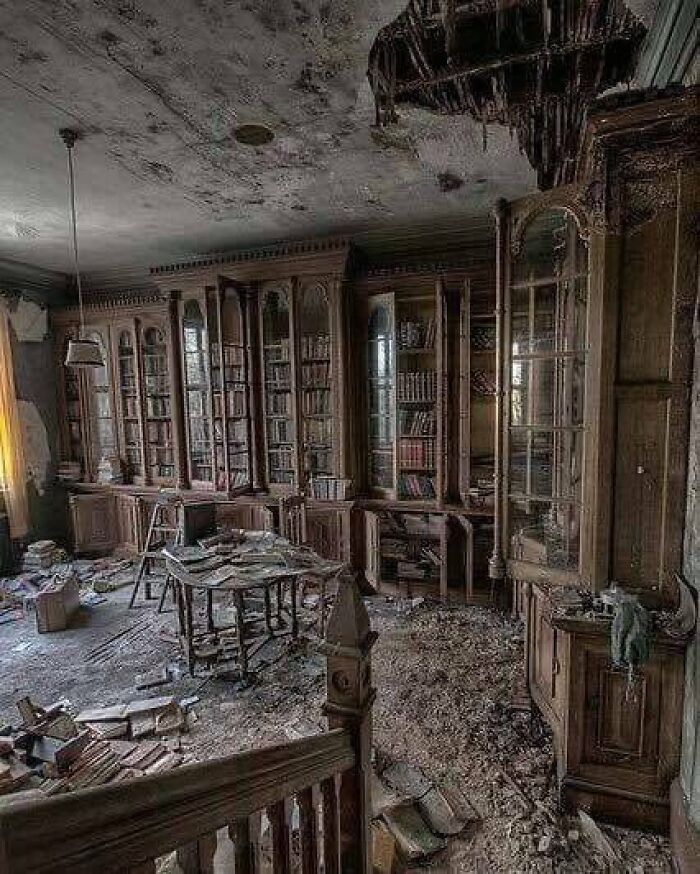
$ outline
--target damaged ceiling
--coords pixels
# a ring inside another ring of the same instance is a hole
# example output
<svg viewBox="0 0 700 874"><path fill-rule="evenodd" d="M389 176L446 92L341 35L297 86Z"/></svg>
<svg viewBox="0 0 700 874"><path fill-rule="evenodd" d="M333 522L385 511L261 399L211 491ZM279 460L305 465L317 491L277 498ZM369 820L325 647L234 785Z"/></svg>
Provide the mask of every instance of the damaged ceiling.
<svg viewBox="0 0 700 874"><path fill-rule="evenodd" d="M367 76L368 59L376 37L406 9L406 0L106 0L0 0L0 257L58 271L70 271L65 151L57 130L68 125L82 130L83 140L76 147L79 231L83 266L95 274L150 265L180 257L286 239L438 222L482 222L497 196L514 197L535 188L536 175L507 127L487 120L488 149L484 152L482 122L465 113L446 117L424 106L399 106L397 124L376 128L374 98ZM654 0L635 4L649 9Z"/></svg>

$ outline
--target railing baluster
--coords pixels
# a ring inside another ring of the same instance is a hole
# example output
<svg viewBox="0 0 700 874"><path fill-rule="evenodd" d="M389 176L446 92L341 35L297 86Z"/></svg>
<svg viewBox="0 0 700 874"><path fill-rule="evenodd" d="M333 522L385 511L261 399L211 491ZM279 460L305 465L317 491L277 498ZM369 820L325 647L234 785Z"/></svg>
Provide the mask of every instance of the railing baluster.
<svg viewBox="0 0 700 874"><path fill-rule="evenodd" d="M310 787L298 793L297 798L300 814L300 827L302 874L318 874L318 833L317 812L313 796L313 789Z"/></svg>
<svg viewBox="0 0 700 874"><path fill-rule="evenodd" d="M291 874L290 843L290 832L287 814L287 803L285 799L267 807L267 815L270 821L272 836L272 856L273 862L272 867L274 874Z"/></svg>
<svg viewBox="0 0 700 874"><path fill-rule="evenodd" d="M251 831L250 822L247 817L246 819L239 820L229 827L229 835L234 845L234 859L235 865L234 870L235 874L256 874L257 869L255 844L251 840Z"/></svg>
<svg viewBox="0 0 700 874"><path fill-rule="evenodd" d="M323 822L324 870L326 874L340 874L340 850L338 804L338 798L335 777L329 777L321 783Z"/></svg>
<svg viewBox="0 0 700 874"><path fill-rule="evenodd" d="M213 874L213 861L217 846L217 837L215 832L200 836L196 841L177 849L177 860L183 874Z"/></svg>

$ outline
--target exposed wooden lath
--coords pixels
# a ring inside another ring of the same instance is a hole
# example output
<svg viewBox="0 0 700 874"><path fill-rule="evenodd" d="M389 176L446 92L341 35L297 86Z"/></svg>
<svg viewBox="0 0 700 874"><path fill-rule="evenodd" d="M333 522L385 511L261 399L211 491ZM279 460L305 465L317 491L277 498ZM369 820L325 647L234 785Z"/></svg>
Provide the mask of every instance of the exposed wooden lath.
<svg viewBox="0 0 700 874"><path fill-rule="evenodd" d="M377 125L391 124L397 120L396 103L408 103L450 114L467 112L484 123L484 147L487 147L486 123L502 123L516 133L521 147L537 172L540 188L547 188L572 181L577 148L588 105L598 94L632 76L645 29L620 0L461 0L411 0L403 14L379 33L370 53L369 77L375 96Z"/></svg>

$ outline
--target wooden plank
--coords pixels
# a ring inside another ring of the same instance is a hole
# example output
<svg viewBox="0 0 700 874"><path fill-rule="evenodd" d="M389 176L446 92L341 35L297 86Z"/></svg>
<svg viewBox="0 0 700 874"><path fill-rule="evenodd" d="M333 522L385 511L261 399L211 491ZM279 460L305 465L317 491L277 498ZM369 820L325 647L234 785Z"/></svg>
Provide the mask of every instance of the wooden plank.
<svg viewBox="0 0 700 874"><path fill-rule="evenodd" d="M0 862L4 863L3 874L16 874L30 870L36 874L49 874L62 869L76 874L113 869L115 858L124 867L158 857L268 805L354 766L355 755L350 732L340 729L293 742L181 768L141 779L47 799L40 803L16 805L13 809L0 812ZM43 834L40 843L34 839L37 833Z"/></svg>
<svg viewBox="0 0 700 874"><path fill-rule="evenodd" d="M215 832L210 832L177 850L177 861L183 874L213 874L214 870L213 861L217 846L217 837Z"/></svg>
<svg viewBox="0 0 700 874"><path fill-rule="evenodd" d="M309 787L299 792L297 797L300 813L300 828L301 850L302 874L317 874L318 868L318 832L317 813L313 797L313 789Z"/></svg>
<svg viewBox="0 0 700 874"><path fill-rule="evenodd" d="M234 845L234 868L235 874L255 874L257 868L256 859L255 846L251 839L251 830L249 818L244 818L237 821L229 827L229 835L231 840Z"/></svg>
<svg viewBox="0 0 700 874"><path fill-rule="evenodd" d="M340 840L337 791L335 777L330 777L321 782L323 825L324 869L327 874L340 874Z"/></svg>
<svg viewBox="0 0 700 874"><path fill-rule="evenodd" d="M276 802L267 808L267 815L270 821L272 833L272 869L275 874L291 874L291 849L290 842L291 838L289 825L287 803L284 799Z"/></svg>

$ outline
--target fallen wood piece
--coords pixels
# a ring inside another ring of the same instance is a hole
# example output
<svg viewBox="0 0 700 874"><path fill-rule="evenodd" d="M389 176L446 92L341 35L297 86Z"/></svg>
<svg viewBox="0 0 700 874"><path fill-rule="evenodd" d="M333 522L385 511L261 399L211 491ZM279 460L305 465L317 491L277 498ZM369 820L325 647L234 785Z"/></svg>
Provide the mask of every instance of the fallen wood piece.
<svg viewBox="0 0 700 874"><path fill-rule="evenodd" d="M147 712L157 711L176 704L176 699L172 696L164 696L155 698L132 701L125 705L125 716L130 716Z"/></svg>
<svg viewBox="0 0 700 874"><path fill-rule="evenodd" d="M102 738L107 739L115 739L125 737L129 731L129 722L126 720L114 720L116 721L94 722L85 723L90 730Z"/></svg>
<svg viewBox="0 0 700 874"><path fill-rule="evenodd" d="M76 722L109 722L126 718L126 704L112 705L114 706L89 708L80 712L75 719Z"/></svg>
<svg viewBox="0 0 700 874"><path fill-rule="evenodd" d="M405 798L418 798L427 792L433 785L432 781L419 769L409 764L402 762L396 762L383 771L381 776L383 781Z"/></svg>
<svg viewBox="0 0 700 874"><path fill-rule="evenodd" d="M395 839L401 854L409 862L415 862L425 859L446 848L447 844L444 838L436 836L430 829L416 807L411 803L407 803L386 811L383 815L383 819Z"/></svg>
<svg viewBox="0 0 700 874"><path fill-rule="evenodd" d="M461 833L465 828L467 823L460 818L438 787L434 786L418 799L417 804L421 814L434 833L443 836L452 836Z"/></svg>
<svg viewBox="0 0 700 874"><path fill-rule="evenodd" d="M401 798L392 792L373 771L371 782L372 818L378 818L384 811L395 807L407 799Z"/></svg>
<svg viewBox="0 0 700 874"><path fill-rule="evenodd" d="M12 757L7 763L9 766L9 773L5 776L0 784L0 794L17 791L16 790L28 780L32 773L31 769L21 762L16 757Z"/></svg>
<svg viewBox="0 0 700 874"><path fill-rule="evenodd" d="M86 731L68 740L63 740L47 736L37 738L31 749L30 755L34 759L55 764L58 769L62 770L79 758L84 750L91 740L90 733Z"/></svg>
<svg viewBox="0 0 700 874"><path fill-rule="evenodd" d="M582 810L578 810L578 816L583 832L599 852L611 863L620 863L622 859L621 853L611 840L602 830L593 819L592 817Z"/></svg>
<svg viewBox="0 0 700 874"><path fill-rule="evenodd" d="M164 685L171 681L170 675L166 667L136 677L136 690L142 690Z"/></svg>
<svg viewBox="0 0 700 874"><path fill-rule="evenodd" d="M371 827L372 845L372 863L374 874L392 874L397 856L396 840L383 822L374 822Z"/></svg>

